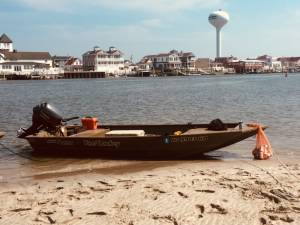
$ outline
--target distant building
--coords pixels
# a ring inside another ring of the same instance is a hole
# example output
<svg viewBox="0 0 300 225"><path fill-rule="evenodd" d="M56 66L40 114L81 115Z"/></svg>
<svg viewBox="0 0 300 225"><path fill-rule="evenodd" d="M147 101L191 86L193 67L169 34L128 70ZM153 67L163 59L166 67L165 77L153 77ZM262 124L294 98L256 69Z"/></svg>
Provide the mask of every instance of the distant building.
<svg viewBox="0 0 300 225"><path fill-rule="evenodd" d="M110 47L108 51L101 50L100 48L96 46L92 51L89 51L83 54L83 69L86 71L91 71L104 72L108 74L120 75L125 73L124 70L124 62L123 53L119 50L114 47Z"/></svg>
<svg viewBox="0 0 300 225"><path fill-rule="evenodd" d="M190 71L194 71L195 69L195 60L196 62L195 55L191 52L182 52L182 51L178 53L179 55L180 61L181 59L181 64L182 68Z"/></svg>
<svg viewBox="0 0 300 225"><path fill-rule="evenodd" d="M154 67L153 62L150 58L148 58L146 57L148 56L144 57L140 60L141 61L137 63L138 69L138 70L143 71L149 72L152 71Z"/></svg>
<svg viewBox="0 0 300 225"><path fill-rule="evenodd" d="M153 63L153 65L154 69L164 71L180 69L182 68L182 63L180 59L179 55L177 51L173 50L168 53L162 53L155 55L148 55L143 58L145 58L150 59Z"/></svg>
<svg viewBox="0 0 300 225"><path fill-rule="evenodd" d="M292 72L296 72L300 71L300 57L280 57L282 58L278 58L278 62L279 60L282 64L282 69L288 71Z"/></svg>
<svg viewBox="0 0 300 225"><path fill-rule="evenodd" d="M0 50L5 51L7 51L12 52L13 50L13 43L11 39L5 34L2 34L1 38L0 36Z"/></svg>
<svg viewBox="0 0 300 225"><path fill-rule="evenodd" d="M261 56L257 57L257 60L263 61L265 64L264 68L264 72L282 72L282 64L278 59L278 58L266 55Z"/></svg>
<svg viewBox="0 0 300 225"><path fill-rule="evenodd" d="M263 61L254 59L248 59L244 60L234 60L231 62L229 63L230 67L234 68L235 72L238 73L262 73L264 70L264 65L265 65Z"/></svg>
<svg viewBox="0 0 300 225"><path fill-rule="evenodd" d="M208 58L199 58L197 59L196 59L195 63L195 67L197 71L201 71L210 72L211 70L211 66L212 60Z"/></svg>
<svg viewBox="0 0 300 225"><path fill-rule="evenodd" d="M64 67L64 71L71 72L78 72L83 70L83 68L81 60L78 58L72 57L65 63Z"/></svg>
<svg viewBox="0 0 300 225"><path fill-rule="evenodd" d="M46 70L49 70L52 66L52 62L50 54L47 52L18 52L14 51L16 52L4 52L0 53L2 59L0 62L0 73L9 74L25 75L29 75L34 72L46 72Z"/></svg>
<svg viewBox="0 0 300 225"><path fill-rule="evenodd" d="M128 75L133 76L131 75L136 75L136 74L138 70L138 66L135 64L130 60L124 60L124 75Z"/></svg>
<svg viewBox="0 0 300 225"><path fill-rule="evenodd" d="M68 60L72 58L71 56L58 56L54 55L52 58L53 64L53 68L60 68L62 71L64 68L64 67Z"/></svg>
<svg viewBox="0 0 300 225"><path fill-rule="evenodd" d="M13 48L13 43L7 35L3 34L0 39L1 44L0 51L0 74L4 74L29 75L35 73L45 73L43 74L50 72L48 71L52 66L52 62L51 55L47 52L20 52L11 48Z"/></svg>

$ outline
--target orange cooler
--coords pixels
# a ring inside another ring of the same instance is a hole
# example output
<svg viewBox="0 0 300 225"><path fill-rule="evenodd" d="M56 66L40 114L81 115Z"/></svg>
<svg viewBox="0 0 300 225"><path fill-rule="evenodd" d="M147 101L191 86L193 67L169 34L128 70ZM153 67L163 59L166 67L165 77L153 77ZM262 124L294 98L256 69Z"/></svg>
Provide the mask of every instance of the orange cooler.
<svg viewBox="0 0 300 225"><path fill-rule="evenodd" d="M98 119L97 118L89 117L85 117L81 119L82 124L85 129L88 130L96 130L97 128L98 123Z"/></svg>

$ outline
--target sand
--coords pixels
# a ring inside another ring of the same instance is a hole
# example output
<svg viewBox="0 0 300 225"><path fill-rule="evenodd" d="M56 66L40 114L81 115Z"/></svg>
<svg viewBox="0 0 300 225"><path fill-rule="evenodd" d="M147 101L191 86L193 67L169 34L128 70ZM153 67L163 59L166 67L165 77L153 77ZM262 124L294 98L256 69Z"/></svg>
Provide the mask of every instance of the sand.
<svg viewBox="0 0 300 225"><path fill-rule="evenodd" d="M222 162L183 161L173 162L139 162L113 169L95 169L75 171L63 171L54 173L42 172L25 181L0 183L0 224L31 224L124 224L128 225L149 224L169 224L173 225L192 224L278 224L300 224L300 163L294 162L280 162L275 159L267 161L240 160L236 159Z"/></svg>

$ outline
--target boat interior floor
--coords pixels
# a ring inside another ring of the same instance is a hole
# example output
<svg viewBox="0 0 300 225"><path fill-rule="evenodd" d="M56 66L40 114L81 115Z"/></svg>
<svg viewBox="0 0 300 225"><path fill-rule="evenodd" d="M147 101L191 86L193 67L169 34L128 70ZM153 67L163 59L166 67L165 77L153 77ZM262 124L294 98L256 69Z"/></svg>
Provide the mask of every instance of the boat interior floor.
<svg viewBox="0 0 300 225"><path fill-rule="evenodd" d="M108 129L97 129L95 130L87 130L81 131L75 134L73 134L67 137L107 137L106 133L107 133L112 130ZM181 135L193 135L206 134L220 132L225 132L242 131L237 127L235 128L229 128L226 130L217 131L209 130L206 128L198 128L190 129L180 134ZM153 134L147 133L143 136L161 136L158 134ZM123 136L128 136L126 135L120 135ZM174 131L174 134L176 132L178 131ZM173 133L171 134L172 136L173 134ZM165 134L160 134L163 135ZM127 135L130 136L132 135Z"/></svg>

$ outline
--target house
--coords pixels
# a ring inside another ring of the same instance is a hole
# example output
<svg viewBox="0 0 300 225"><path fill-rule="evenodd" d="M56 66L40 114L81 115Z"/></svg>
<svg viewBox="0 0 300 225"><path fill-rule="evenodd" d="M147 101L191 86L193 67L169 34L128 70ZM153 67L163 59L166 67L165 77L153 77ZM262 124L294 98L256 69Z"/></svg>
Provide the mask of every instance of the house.
<svg viewBox="0 0 300 225"><path fill-rule="evenodd" d="M196 58L195 64L195 68L197 71L201 71L210 72L211 70L211 68L212 60L208 58L198 58L197 60Z"/></svg>
<svg viewBox="0 0 300 225"><path fill-rule="evenodd" d="M71 72L77 72L82 71L82 63L80 59L78 58L73 57L69 58L69 60L67 60L64 66L64 71Z"/></svg>
<svg viewBox="0 0 300 225"><path fill-rule="evenodd" d="M149 58L147 58L147 56L143 57L136 65L137 66L136 73L137 76L145 77L149 76L154 73L154 68L153 61Z"/></svg>
<svg viewBox="0 0 300 225"><path fill-rule="evenodd" d="M137 65L132 62L132 60L124 60L124 75L135 75L137 73L138 67Z"/></svg>
<svg viewBox="0 0 300 225"><path fill-rule="evenodd" d="M125 73L124 70L124 62L123 53L119 50L114 47L110 47L108 51L101 50L97 45L92 51L89 51L83 54L83 69L86 71L90 71L105 72L106 74L121 75Z"/></svg>
<svg viewBox="0 0 300 225"><path fill-rule="evenodd" d="M189 71L194 71L196 69L195 64L196 58L195 60L195 55L191 52L181 52L183 51L179 52L179 57L181 61L182 65L182 68Z"/></svg>
<svg viewBox="0 0 300 225"><path fill-rule="evenodd" d="M282 69L288 71L293 72L300 71L300 57L280 57L282 58L278 58L278 62L279 60L282 64Z"/></svg>
<svg viewBox="0 0 300 225"><path fill-rule="evenodd" d="M1 52L0 50L0 54L2 59L0 62L0 73L6 74L29 75L34 72L40 71L41 72L45 72L45 70L49 70L52 66L52 62L50 54L47 52L20 52L16 51L12 52Z"/></svg>
<svg viewBox="0 0 300 225"><path fill-rule="evenodd" d="M234 60L229 63L229 66L233 68L234 68L235 72L238 73L260 73L264 71L264 67L265 65L264 61L259 60L255 59L246 59L244 60Z"/></svg>
<svg viewBox="0 0 300 225"><path fill-rule="evenodd" d="M273 72L271 73L278 72L282 72L282 62L279 61L278 58L266 55L261 56L257 57L257 60L260 60L264 62L265 64L264 68L264 72Z"/></svg>
<svg viewBox="0 0 300 225"><path fill-rule="evenodd" d="M7 35L3 34L0 39L1 39L0 56L0 74L6 75L10 74L23 75L30 75L34 73L48 73L49 69L52 68L52 62L51 55L47 52L20 52L11 48L13 48L13 43Z"/></svg>
<svg viewBox="0 0 300 225"><path fill-rule="evenodd" d="M53 66L53 68L58 68L62 70L64 69L64 67L68 60L72 58L71 56L58 56L54 55L52 58Z"/></svg>
<svg viewBox="0 0 300 225"><path fill-rule="evenodd" d="M5 34L2 34L0 38L0 49L5 51L12 52L13 50L13 43L11 39Z"/></svg>
<svg viewBox="0 0 300 225"><path fill-rule="evenodd" d="M153 63L153 65L154 69L162 71L166 71L171 70L181 69L182 65L179 55L177 51L174 50L168 53L162 53L155 55L151 55L145 56L145 58L150 59Z"/></svg>
<svg viewBox="0 0 300 225"><path fill-rule="evenodd" d="M143 71L148 71L148 72L153 70L153 62L150 58L144 57L140 60L141 61L137 63L138 69L138 70Z"/></svg>

